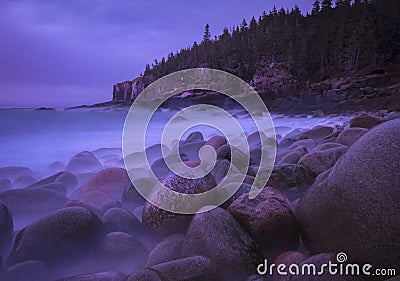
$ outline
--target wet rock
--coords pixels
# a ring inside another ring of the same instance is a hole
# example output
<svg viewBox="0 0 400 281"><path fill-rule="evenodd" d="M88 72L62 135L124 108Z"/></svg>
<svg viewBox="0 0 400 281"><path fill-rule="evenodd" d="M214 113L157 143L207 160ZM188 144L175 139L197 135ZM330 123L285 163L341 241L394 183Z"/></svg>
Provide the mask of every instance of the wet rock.
<svg viewBox="0 0 400 281"><path fill-rule="evenodd" d="M77 256L89 246L95 240L95 236L101 224L100 219L89 210L79 207L72 207L58 210L39 220L31 224L19 232L14 242L13 248L7 263L11 265L20 262L33 259L36 260L42 260L49 264L57 263L63 260L67 260Z"/></svg>
<svg viewBox="0 0 400 281"><path fill-rule="evenodd" d="M200 142L204 141L204 140L203 136L201 132L195 131L197 132L194 132L190 133L188 137L187 137L185 141L188 142Z"/></svg>
<svg viewBox="0 0 400 281"><path fill-rule="evenodd" d="M101 210L107 205L114 201L106 194L102 192L98 191L90 191L80 195L80 199L79 201L90 206L92 208L96 208L100 210Z"/></svg>
<svg viewBox="0 0 400 281"><path fill-rule="evenodd" d="M179 234L169 236L164 239L158 244L157 244L149 254L145 266L150 267L155 265L161 263L177 259L181 257L182 246L184 238L184 236Z"/></svg>
<svg viewBox="0 0 400 281"><path fill-rule="evenodd" d="M13 166L9 166L11 167L6 167L0 168L0 178L6 178L12 181L16 180L18 177L26 175L26 176L30 176L34 177L35 176L33 171L30 169L25 167Z"/></svg>
<svg viewBox="0 0 400 281"><path fill-rule="evenodd" d="M339 143L333 142L328 142L322 143L322 142L316 146L315 147L312 151L320 151L329 149L334 148L343 147L347 147Z"/></svg>
<svg viewBox="0 0 400 281"><path fill-rule="evenodd" d="M33 183L36 182L36 179L33 177L29 175L21 175L23 176L19 176L13 183L13 187L16 188L20 188L28 186Z"/></svg>
<svg viewBox="0 0 400 281"><path fill-rule="evenodd" d="M231 146L228 144L227 144L220 146L217 150L217 159L222 160L222 159L231 160Z"/></svg>
<svg viewBox="0 0 400 281"><path fill-rule="evenodd" d="M152 189L157 183L157 181L147 178L143 178L135 180L135 181L133 186L132 184L127 187L123 193L121 202L123 207L129 210L131 210L139 206L144 204L145 200L142 196L137 190L134 185L135 185L138 186L146 186L151 187L148 189Z"/></svg>
<svg viewBox="0 0 400 281"><path fill-rule="evenodd" d="M54 183L50 183L38 186L35 186L35 188L39 188L51 190L59 192L61 194L66 196L67 194L67 190L64 184L60 182L52 182ZM30 188L29 186L28 188Z"/></svg>
<svg viewBox="0 0 400 281"><path fill-rule="evenodd" d="M38 181L28 187L36 187L43 186L49 184L59 182L57 183L62 183L67 189L68 194L69 194L74 191L77 187L78 186L78 182L76 177L73 173L63 171L55 174L39 181Z"/></svg>
<svg viewBox="0 0 400 281"><path fill-rule="evenodd" d="M95 273L85 274L74 276L58 279L55 281L124 281L126 277L124 274L114 271L106 271L104 272L99 272Z"/></svg>
<svg viewBox="0 0 400 281"><path fill-rule="evenodd" d="M188 160L191 161L198 161L200 160L199 155L199 151L201 147L203 147L205 142L204 141L194 142L188 142L184 141L179 147L179 153L182 154L186 155Z"/></svg>
<svg viewBox="0 0 400 281"><path fill-rule="evenodd" d="M146 269L143 269L133 273L129 275L125 281L172 281L169 279L163 274L162 273L150 268Z"/></svg>
<svg viewBox="0 0 400 281"><path fill-rule="evenodd" d="M4 271L0 273L0 281L51 281L51 275L49 269L43 262L35 260L28 260L30 261L25 261L17 264L8 268Z"/></svg>
<svg viewBox="0 0 400 281"><path fill-rule="evenodd" d="M338 148L333 148L320 151L314 151L304 156L299 160L298 164L304 166L310 173L314 175L318 175L325 171L334 166L338 159L346 152L347 148L345 147L336 147Z"/></svg>
<svg viewBox="0 0 400 281"><path fill-rule="evenodd" d="M47 167L49 171L54 172L60 172L65 170L66 166L65 164L59 161L56 161L52 163Z"/></svg>
<svg viewBox="0 0 400 281"><path fill-rule="evenodd" d="M143 211L143 217L142 215L143 225L149 230L158 234L165 235L182 232L186 231L192 217L191 215L185 215L172 213L161 209L146 201ZM174 175L173 174L162 182L166 187L177 192L188 194L193 194L205 192L216 186L214 178L210 175L197 179L189 179ZM154 196L163 196L163 194L157 194ZM156 197L160 200L161 197ZM164 199L168 201L168 198Z"/></svg>
<svg viewBox="0 0 400 281"><path fill-rule="evenodd" d="M9 190L12 186L11 181L8 179L1 179L0 182L0 193L4 191Z"/></svg>
<svg viewBox="0 0 400 281"><path fill-rule="evenodd" d="M209 258L202 256L193 256L162 263L151 267L151 268L167 276L169 280L174 281L201 281L208 280L210 281L217 280L216 273L216 269L213 263Z"/></svg>
<svg viewBox="0 0 400 281"><path fill-rule="evenodd" d="M94 191L101 192L105 194L110 198L114 200L121 201L123 193L126 189L131 183L129 178L125 170L121 168L108 168L100 171L90 178L83 187L81 191L82 195L88 192Z"/></svg>
<svg viewBox="0 0 400 281"><path fill-rule="evenodd" d="M9 210L1 201L0 203L0 269L1 267L1 257L6 258L6 255L11 247L11 245L13 237L13 219Z"/></svg>
<svg viewBox="0 0 400 281"><path fill-rule="evenodd" d="M98 170L102 168L101 164L98 160L92 153L87 151L83 151L73 156L68 163L65 170L74 173L82 173L93 172Z"/></svg>
<svg viewBox="0 0 400 281"><path fill-rule="evenodd" d="M333 168L325 180L312 186L299 202L297 213L300 222L303 240L312 252L337 252L344 251L354 261L372 264L376 267L400 267L399 255L400 249L399 237L400 233L400 218L399 211L400 191L399 187L400 177L399 169L400 165L400 118L376 126L358 140L338 162Z"/></svg>
<svg viewBox="0 0 400 281"><path fill-rule="evenodd" d="M126 210L118 208L111 208L105 212L102 218L102 224L103 233L119 232L123 232L134 236L140 233L142 227L140 221L131 213Z"/></svg>
<svg viewBox="0 0 400 281"><path fill-rule="evenodd" d="M225 137L221 136L212 136L205 144L205 145L209 145L213 147L216 151L222 146L228 143Z"/></svg>
<svg viewBox="0 0 400 281"><path fill-rule="evenodd" d="M344 145L349 146L353 144L355 142L363 135L368 131L368 129L360 128L348 128L350 129L346 129L340 133L336 139L336 142Z"/></svg>
<svg viewBox="0 0 400 281"><path fill-rule="evenodd" d="M217 208L207 212L196 214L193 219L187 232L183 245L182 254L187 256L196 255L203 255L212 259L221 274L226 274L226 276L245 277L250 273L254 273L256 269L256 265L262 261L261 253L257 245L251 237L247 234L239 223L226 211L220 208Z"/></svg>
<svg viewBox="0 0 400 281"><path fill-rule="evenodd" d="M142 264L148 252L144 245L137 239L130 235L123 232L113 232L108 234L101 240L99 248L99 255L101 259L105 262L105 266L109 269L115 270L128 273Z"/></svg>
<svg viewBox="0 0 400 281"><path fill-rule="evenodd" d="M268 181L268 185L279 189L286 190L293 188L300 190L306 190L312 183L314 179L307 170L304 166L296 164L291 164L287 165L278 165L274 166L274 168Z"/></svg>
<svg viewBox="0 0 400 281"><path fill-rule="evenodd" d="M232 215L244 228L257 243L265 253L271 254L275 254L283 251L297 249L299 242L299 232L295 215L291 208L290 203L278 190L266 186L256 198L250 200L248 194L244 194L232 203L228 209Z"/></svg>
<svg viewBox="0 0 400 281"><path fill-rule="evenodd" d="M336 259L334 254L328 254L324 253L316 255L312 256L302 261L299 265L300 271L304 268L303 265L314 265L316 269L315 272L313 266L309 269L305 269L305 273L309 272L310 269L311 274L301 274L302 270L299 275L292 276L290 280L297 281L343 281L350 280L345 276L337 274L335 275L330 274L326 266L323 274L317 275L321 269L322 264L329 264L329 262L338 263ZM357 280L357 279L350 279L353 280ZM359 280L363 279L358 279Z"/></svg>
<svg viewBox="0 0 400 281"><path fill-rule="evenodd" d="M218 160L211 172L212 175L217 183L218 184L224 179L228 172L231 165L231 164L232 163L225 159L221 160ZM232 165L235 172L235 173L239 173L239 171Z"/></svg>
<svg viewBox="0 0 400 281"><path fill-rule="evenodd" d="M146 152L147 161L148 161L150 165L153 165L154 161L161 158L167 157L169 156L171 152L169 148L167 146L159 144L157 144L147 148L145 152ZM162 151L166 151L166 155L163 155ZM137 161L135 161L128 161L128 163L133 163ZM136 163L139 164L143 164L141 163ZM127 161L127 159L124 160Z"/></svg>
<svg viewBox="0 0 400 281"><path fill-rule="evenodd" d="M31 188L27 189L16 189L10 190L0 193L0 201L4 203L10 210L12 214L16 228L24 227L30 221L35 220L44 216L55 210L63 208L67 201L68 200L66 196L61 194L57 191L39 188Z"/></svg>
<svg viewBox="0 0 400 281"><path fill-rule="evenodd" d="M351 128L356 127L370 129L375 126L381 123L382 123L383 120L380 118L376 116L369 114L362 114L362 115L355 117L350 120L350 126Z"/></svg>
<svg viewBox="0 0 400 281"><path fill-rule="evenodd" d="M288 251L290 252L285 252L281 254L275 259L274 264L277 265L282 264L286 265L286 268L289 269L289 266L294 265L298 265L303 261L309 257L310 256L304 253L293 251ZM279 274L275 267L273 274L273 280L276 281L287 281L291 280L291 275L288 271L288 274L286 275Z"/></svg>

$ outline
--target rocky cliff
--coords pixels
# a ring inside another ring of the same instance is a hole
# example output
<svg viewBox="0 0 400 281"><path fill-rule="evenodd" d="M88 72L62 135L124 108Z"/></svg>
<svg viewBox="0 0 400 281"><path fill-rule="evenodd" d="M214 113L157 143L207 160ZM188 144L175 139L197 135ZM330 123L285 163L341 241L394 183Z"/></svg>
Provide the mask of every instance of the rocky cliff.
<svg viewBox="0 0 400 281"><path fill-rule="evenodd" d="M270 109L294 114L311 113L318 115L329 113L366 110L370 111L379 110L400 111L400 65L390 65L385 68L372 70L371 69L345 76L331 78L320 81L299 80L296 76L292 75L286 63L275 63L271 64L261 63L249 83L260 95ZM132 102L144 88L154 81L154 76L141 76L131 81L127 81L114 85L113 102ZM171 102L165 104L169 106L176 107L189 105L193 101L201 101L205 100L212 104L219 105L227 104L224 96L207 93L199 94L184 93L175 97Z"/></svg>

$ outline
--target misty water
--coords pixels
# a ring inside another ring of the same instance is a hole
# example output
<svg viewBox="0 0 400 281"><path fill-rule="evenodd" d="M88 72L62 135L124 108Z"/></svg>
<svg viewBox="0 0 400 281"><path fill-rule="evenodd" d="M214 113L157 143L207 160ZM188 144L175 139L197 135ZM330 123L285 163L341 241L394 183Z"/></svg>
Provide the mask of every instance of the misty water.
<svg viewBox="0 0 400 281"><path fill-rule="evenodd" d="M121 148L123 130L127 109L111 110L90 110L86 109L72 110L59 109L55 110L13 109L0 109L0 167L13 166L25 166L37 171L45 171L49 164L58 161L66 164L73 155L82 151L93 151L100 148ZM272 114L272 118L278 139L294 129L304 129L311 128L317 125L329 125L342 124L350 118L344 116L330 117L313 117L309 116L293 117ZM146 135L146 146L160 143L160 132L170 117L177 112L165 111L158 111L154 117ZM255 126L249 117L239 112L233 113L247 134L255 131ZM195 127L184 133L183 137L193 131L201 130L206 139L213 135L218 134L217 130L202 126L204 127ZM203 122L207 124L207 118L216 118L202 113Z"/></svg>

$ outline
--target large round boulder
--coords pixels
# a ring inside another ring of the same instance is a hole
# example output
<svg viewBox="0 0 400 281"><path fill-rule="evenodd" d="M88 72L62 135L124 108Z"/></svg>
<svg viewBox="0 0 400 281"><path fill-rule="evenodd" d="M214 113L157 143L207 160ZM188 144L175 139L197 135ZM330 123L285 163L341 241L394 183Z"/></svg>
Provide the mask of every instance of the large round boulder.
<svg viewBox="0 0 400 281"><path fill-rule="evenodd" d="M52 281L50 270L43 262L35 260L29 260L17 264L8 268L4 271L0 273L0 281Z"/></svg>
<svg viewBox="0 0 400 281"><path fill-rule="evenodd" d="M28 260L41 260L50 264L55 263L61 260L67 260L77 256L89 246L95 239L101 223L100 219L87 209L80 207L72 207L58 210L41 219L31 224L19 232L15 239L13 248L7 263L11 265L16 263Z"/></svg>
<svg viewBox="0 0 400 281"><path fill-rule="evenodd" d="M296 218L288 200L277 190L270 187L265 187L257 197L251 200L249 198L249 194L245 193L232 203L228 209L233 216L244 228L251 236L268 256L287 250L292 250L297 249L299 241L299 233Z"/></svg>
<svg viewBox="0 0 400 281"><path fill-rule="evenodd" d="M63 208L67 201L68 200L66 196L57 191L41 188L28 188L26 189L14 189L5 191L0 194L0 199L10 210L14 219L14 223L17 229L24 227L32 221L40 218L55 210Z"/></svg>
<svg viewBox="0 0 400 281"><path fill-rule="evenodd" d="M217 267L220 273L225 273L227 280L236 280L228 278L229 276L233 278L240 276L244 278L250 273L254 273L256 269L256 265L262 261L262 257L261 252L256 243L235 219L226 211L220 208L216 208L207 212L196 214L193 219L187 232L183 245L182 253L184 256L201 255L211 258Z"/></svg>
<svg viewBox="0 0 400 281"><path fill-rule="evenodd" d="M176 233L185 232L193 215L176 214L159 208L146 201L142 216L143 224L147 229L154 233L165 235ZM191 179L185 178L175 175L171 175L163 181L164 186L174 191L186 194L195 194L205 192L210 190L216 186L214 178L210 175L197 179ZM163 195L156 194L153 196L161 196ZM165 200L169 200L167 197Z"/></svg>
<svg viewBox="0 0 400 281"><path fill-rule="evenodd" d="M118 208L111 208L106 211L102 217L102 225L103 233L107 234L113 232L123 232L132 235L136 235L140 233L142 228L141 223L133 214L124 209Z"/></svg>
<svg viewBox="0 0 400 281"><path fill-rule="evenodd" d="M350 259L362 263L369 263L374 266L395 267L400 267L400 212L399 208L400 196L400 175L399 171L400 163L400 118L376 126L354 143L343 157L338 161L324 181L314 184L300 201L296 211L300 222L303 240L312 252L345 252Z"/></svg>
<svg viewBox="0 0 400 281"><path fill-rule="evenodd" d="M68 163L65 170L74 173L84 173L93 172L99 170L102 166L98 159L93 154L93 153L87 151L83 151L73 156Z"/></svg>
<svg viewBox="0 0 400 281"><path fill-rule="evenodd" d="M126 171L121 168L109 168L101 170L97 173L87 181L79 193L84 194L93 191L101 192L105 194L112 199L120 201L125 190L131 183Z"/></svg>

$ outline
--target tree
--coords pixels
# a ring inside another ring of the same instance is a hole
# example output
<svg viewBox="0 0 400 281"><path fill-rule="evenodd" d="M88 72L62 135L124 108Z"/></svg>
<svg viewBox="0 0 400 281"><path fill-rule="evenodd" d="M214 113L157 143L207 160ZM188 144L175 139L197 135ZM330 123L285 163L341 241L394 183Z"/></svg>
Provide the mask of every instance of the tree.
<svg viewBox="0 0 400 281"><path fill-rule="evenodd" d="M206 24L203 37L203 42L210 42L211 40L211 35L210 28L209 24Z"/></svg>
<svg viewBox="0 0 400 281"><path fill-rule="evenodd" d="M322 3L322 10L331 9L332 7L332 0L323 0Z"/></svg>
<svg viewBox="0 0 400 281"><path fill-rule="evenodd" d="M314 2L313 5L312 11L311 14L314 15L320 12L321 6L320 8L320 3L318 0Z"/></svg>

